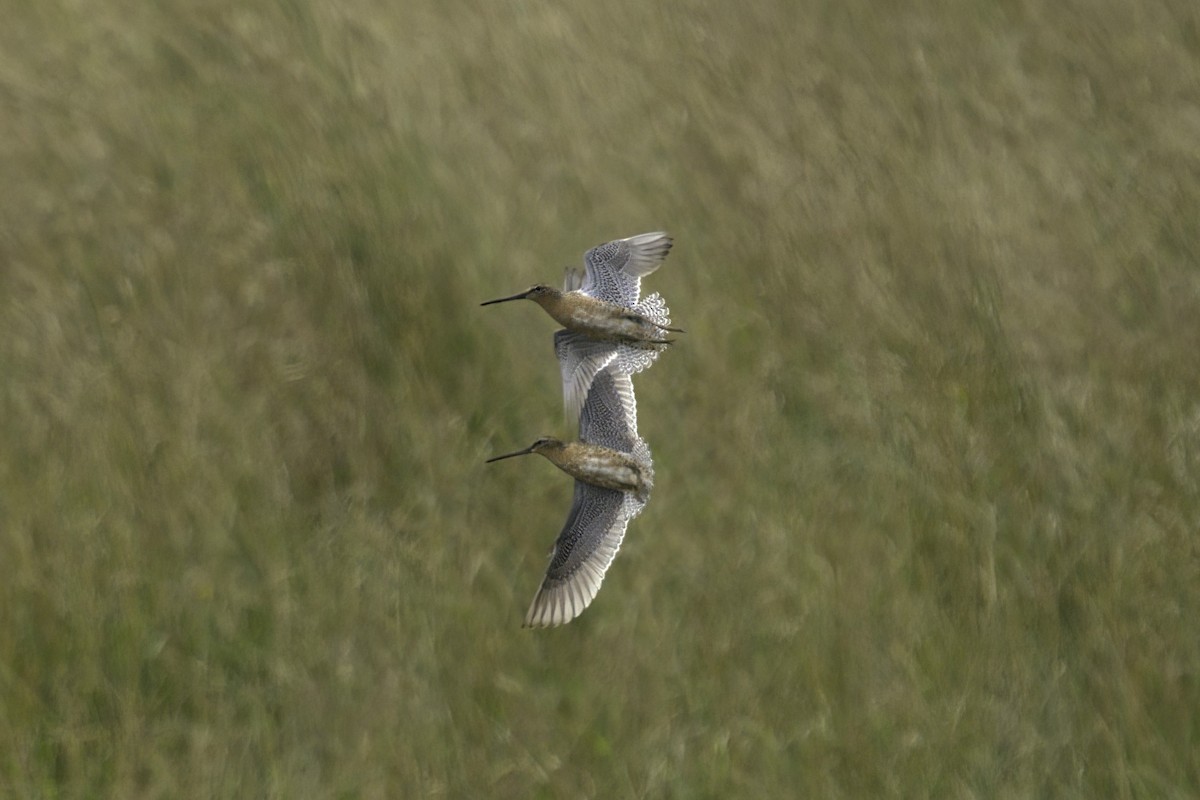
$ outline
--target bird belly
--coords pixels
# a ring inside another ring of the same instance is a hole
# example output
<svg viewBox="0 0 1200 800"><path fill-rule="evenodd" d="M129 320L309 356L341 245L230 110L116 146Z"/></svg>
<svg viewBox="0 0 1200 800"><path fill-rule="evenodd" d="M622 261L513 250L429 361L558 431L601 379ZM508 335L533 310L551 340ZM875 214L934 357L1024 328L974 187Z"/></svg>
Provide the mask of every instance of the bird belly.
<svg viewBox="0 0 1200 800"><path fill-rule="evenodd" d="M663 338L664 333L640 315L626 308L585 296L574 297L567 307L567 312L554 318L567 328L601 341L620 342L647 349L653 349L656 342Z"/></svg>
<svg viewBox="0 0 1200 800"><path fill-rule="evenodd" d="M632 466L615 459L609 454L588 454L577 463L578 472L575 477L588 483L605 488L626 492L637 491L639 484L640 473Z"/></svg>

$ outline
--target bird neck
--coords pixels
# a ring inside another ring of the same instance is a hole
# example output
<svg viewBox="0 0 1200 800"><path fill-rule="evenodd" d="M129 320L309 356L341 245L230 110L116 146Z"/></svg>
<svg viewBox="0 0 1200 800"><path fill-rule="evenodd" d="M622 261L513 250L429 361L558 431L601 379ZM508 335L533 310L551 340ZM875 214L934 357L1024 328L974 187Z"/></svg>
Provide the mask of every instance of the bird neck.
<svg viewBox="0 0 1200 800"><path fill-rule="evenodd" d="M556 289L550 288L541 294L529 298L544 308L549 309L561 304L563 293Z"/></svg>
<svg viewBox="0 0 1200 800"><path fill-rule="evenodd" d="M567 460L567 452L570 445L548 449L538 450L537 453L545 458L553 464L561 469Z"/></svg>

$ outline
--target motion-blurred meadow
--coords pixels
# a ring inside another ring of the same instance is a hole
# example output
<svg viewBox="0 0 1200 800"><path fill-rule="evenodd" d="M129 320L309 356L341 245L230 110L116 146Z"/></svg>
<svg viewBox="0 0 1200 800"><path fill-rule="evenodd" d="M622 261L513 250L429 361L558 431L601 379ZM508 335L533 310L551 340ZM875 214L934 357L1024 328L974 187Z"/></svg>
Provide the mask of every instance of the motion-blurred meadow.
<svg viewBox="0 0 1200 800"><path fill-rule="evenodd" d="M1182 0L979 2L504 2L329 0L43 2L9 4L0 35L0 787L3 797L430 797L1195 798L1200 792L1200 5ZM656 454L657 486L590 610L564 629L532 632L519 628L571 499L570 479L539 458L482 464L543 434L567 436L549 318L531 302L479 308L480 301L559 279L595 243L665 227L677 246L644 289L663 293L687 335L637 380L640 428Z"/></svg>

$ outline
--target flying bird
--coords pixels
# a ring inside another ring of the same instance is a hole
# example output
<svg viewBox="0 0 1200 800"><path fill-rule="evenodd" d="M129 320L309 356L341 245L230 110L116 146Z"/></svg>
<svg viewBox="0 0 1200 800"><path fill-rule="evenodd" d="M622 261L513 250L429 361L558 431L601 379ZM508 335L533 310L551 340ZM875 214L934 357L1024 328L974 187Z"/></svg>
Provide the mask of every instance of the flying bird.
<svg viewBox="0 0 1200 800"><path fill-rule="evenodd" d="M630 521L642 511L653 485L653 467L650 449L637 433L636 407L631 376L609 368L596 375L580 414L580 442L566 442L550 437L539 438L528 448L489 459L487 463L537 452L576 479L571 510L552 550L546 574L524 620L524 627L550 627L567 623L584 611L596 596L606 572L615 557Z"/></svg>
<svg viewBox="0 0 1200 800"><path fill-rule="evenodd" d="M530 298L565 328L555 333L555 347L563 374L564 406L569 420L580 414L593 379L602 370L610 366L625 374L634 374L651 365L660 351L675 341L667 337L668 333L685 331L670 326L669 310L661 296L655 293L639 300L641 278L652 273L661 266L674 243L666 232L651 232L613 241L594 247L584 255L584 270L568 269L563 291L540 283L518 294L481 303L485 305Z"/></svg>

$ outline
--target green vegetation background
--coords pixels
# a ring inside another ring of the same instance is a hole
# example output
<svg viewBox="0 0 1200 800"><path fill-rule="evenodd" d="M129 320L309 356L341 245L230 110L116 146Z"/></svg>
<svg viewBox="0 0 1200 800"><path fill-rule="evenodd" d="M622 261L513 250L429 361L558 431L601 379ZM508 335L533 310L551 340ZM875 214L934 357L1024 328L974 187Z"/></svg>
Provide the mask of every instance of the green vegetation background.
<svg viewBox="0 0 1200 800"><path fill-rule="evenodd" d="M8 3L0 44L0 779L3 797L447 797L1194 798L1200 790L1200 7L1191 2L639 2L285 0L185 2ZM651 281L689 333L638 381L641 430L656 452L657 489L590 610L564 630L531 633L518 627L569 503L570 481L541 459L484 467L483 459L566 427L546 316L530 303L479 309L479 301L551 280L596 242L664 227L678 246Z"/></svg>

